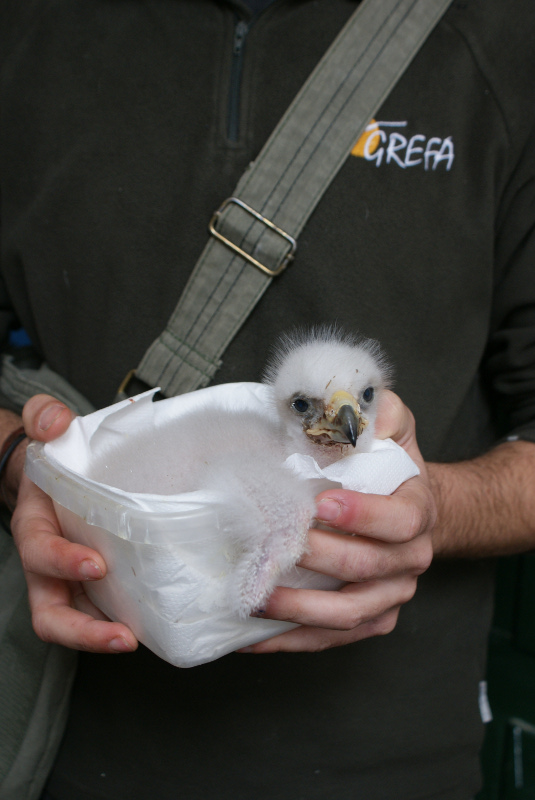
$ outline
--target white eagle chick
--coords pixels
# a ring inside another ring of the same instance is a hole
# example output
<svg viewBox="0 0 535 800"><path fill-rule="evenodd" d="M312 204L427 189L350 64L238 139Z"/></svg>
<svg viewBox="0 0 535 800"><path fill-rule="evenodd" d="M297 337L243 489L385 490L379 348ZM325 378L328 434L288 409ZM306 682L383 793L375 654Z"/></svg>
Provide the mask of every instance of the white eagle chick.
<svg viewBox="0 0 535 800"><path fill-rule="evenodd" d="M390 369L377 342L369 339L359 339L329 327L285 336L265 372L264 381L270 385L284 437L286 453L297 452L311 455L323 467L351 453L369 451L373 439L378 400L382 390L390 385Z"/></svg>
<svg viewBox="0 0 535 800"><path fill-rule="evenodd" d="M170 428L139 434L93 463L90 477L130 492L173 494L203 490L216 500L224 553L229 566L227 574L220 579L221 595L217 603L243 617L262 607L281 575L295 565L306 551L307 533L316 513L317 480L302 480L284 465L285 458L295 452L312 455L322 467L348 454L369 449L372 440L378 397L388 381L388 370L377 344L368 340L357 340L326 328L285 337L266 370L265 382L269 387L273 405L262 413L255 411L242 412L204 406L183 415Z"/></svg>

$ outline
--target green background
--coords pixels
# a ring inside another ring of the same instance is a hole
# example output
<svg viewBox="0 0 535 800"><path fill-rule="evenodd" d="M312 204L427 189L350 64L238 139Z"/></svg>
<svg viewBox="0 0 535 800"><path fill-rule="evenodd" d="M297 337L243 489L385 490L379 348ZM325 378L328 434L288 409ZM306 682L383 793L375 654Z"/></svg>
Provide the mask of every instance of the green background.
<svg viewBox="0 0 535 800"><path fill-rule="evenodd" d="M488 725L482 755L484 786L476 800L535 800L535 553L502 559L498 562L496 600L494 622L489 641L488 671L488 693L493 719Z"/></svg>

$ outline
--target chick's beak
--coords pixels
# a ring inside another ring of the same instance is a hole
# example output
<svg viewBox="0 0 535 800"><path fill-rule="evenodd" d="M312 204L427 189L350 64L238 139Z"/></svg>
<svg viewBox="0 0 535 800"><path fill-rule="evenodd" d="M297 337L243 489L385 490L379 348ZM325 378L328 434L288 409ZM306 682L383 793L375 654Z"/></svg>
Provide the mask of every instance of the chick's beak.
<svg viewBox="0 0 535 800"><path fill-rule="evenodd" d="M350 443L355 448L357 439L368 424L368 420L361 414L360 407L356 399L346 391L340 390L334 393L326 407L322 417L313 428L308 429L306 434L322 444L335 443Z"/></svg>
<svg viewBox="0 0 535 800"><path fill-rule="evenodd" d="M340 435L354 447L356 446L357 438L364 429L368 423L361 413L359 404L353 395L343 390L339 390L333 394L326 408L325 413L326 418L332 427L333 431ZM333 434L332 438L340 441L339 437Z"/></svg>
<svg viewBox="0 0 535 800"><path fill-rule="evenodd" d="M352 405L342 405L339 410L337 416L339 422L337 426L354 448L355 448L359 431L360 419Z"/></svg>

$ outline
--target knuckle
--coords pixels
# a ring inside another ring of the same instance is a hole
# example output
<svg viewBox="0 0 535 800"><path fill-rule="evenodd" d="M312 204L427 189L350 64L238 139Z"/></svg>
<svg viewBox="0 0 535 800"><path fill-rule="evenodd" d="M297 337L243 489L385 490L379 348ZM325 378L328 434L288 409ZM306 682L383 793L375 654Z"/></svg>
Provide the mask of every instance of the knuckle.
<svg viewBox="0 0 535 800"><path fill-rule="evenodd" d="M24 571L29 571L30 558L29 557L29 546L27 540L23 539L17 542L19 555Z"/></svg>
<svg viewBox="0 0 535 800"><path fill-rule="evenodd" d="M344 576L354 569L355 565L346 543L344 541L344 545L341 550L332 560L333 567L336 569L340 576Z"/></svg>
<svg viewBox="0 0 535 800"><path fill-rule="evenodd" d="M361 614L350 614L344 618L340 619L339 625L336 627L340 630L345 631L350 631L360 627L365 621Z"/></svg>
<svg viewBox="0 0 535 800"><path fill-rule="evenodd" d="M314 652L321 652L326 650L332 648L335 644L332 639L327 633L325 636L320 636L315 640L314 645Z"/></svg>
<svg viewBox="0 0 535 800"><path fill-rule="evenodd" d="M46 623L45 616L40 608L32 611L32 626L38 638L47 643L53 641L49 628Z"/></svg>
<svg viewBox="0 0 535 800"><path fill-rule="evenodd" d="M430 566L433 559L433 548L431 540L429 537L422 537L423 541L419 545L413 571L415 575L422 575Z"/></svg>
<svg viewBox="0 0 535 800"><path fill-rule="evenodd" d="M87 652L91 652L95 650L94 642L89 630L85 627L81 629L76 647L78 649Z"/></svg>
<svg viewBox="0 0 535 800"><path fill-rule="evenodd" d="M297 624L302 624L302 618L297 610L292 612L286 613L283 616L284 621L287 622Z"/></svg>
<svg viewBox="0 0 535 800"><path fill-rule="evenodd" d="M410 408L402 403L404 412L406 415L408 426L410 428L411 432L415 432L416 428L416 424L414 415Z"/></svg>
<svg viewBox="0 0 535 800"><path fill-rule="evenodd" d="M337 629L343 631L350 631L360 627L360 626L368 620L360 608L354 605L352 606L339 615Z"/></svg>
<svg viewBox="0 0 535 800"><path fill-rule="evenodd" d="M355 582L364 582L369 580L375 578L380 571L379 562L379 554L373 547L369 547L363 549L355 560L353 573Z"/></svg>
<svg viewBox="0 0 535 800"><path fill-rule="evenodd" d="M16 505L11 518L11 530L12 534L15 539L17 538L20 522L21 509L20 503Z"/></svg>
<svg viewBox="0 0 535 800"><path fill-rule="evenodd" d="M420 535L424 527L424 519L422 510L414 503L410 502L406 504L406 519L402 536L402 541L408 542Z"/></svg>
<svg viewBox="0 0 535 800"><path fill-rule="evenodd" d="M375 575L377 571L377 559L376 554L372 552L370 548L353 548L348 546L340 555L337 566L338 573L342 579L354 583L360 583L367 580ZM348 542L349 546L353 542Z"/></svg>
<svg viewBox="0 0 535 800"><path fill-rule="evenodd" d="M48 544L47 551L48 558L51 571L56 575L62 577L70 577L72 572L69 555L69 544L62 537L51 536Z"/></svg>
<svg viewBox="0 0 535 800"><path fill-rule="evenodd" d="M299 597L295 597L293 593L290 594L286 592L281 596L280 590L276 590L269 599L269 602L265 611L261 616L275 619L279 619L296 624L302 624L303 616L303 611L299 602Z"/></svg>
<svg viewBox="0 0 535 800"><path fill-rule="evenodd" d="M436 523L437 513L435 501L430 489L418 478L414 478L418 483L412 485L410 493L397 498L402 504L397 509L399 537L400 541L407 542L426 532L430 532Z"/></svg>
<svg viewBox="0 0 535 800"><path fill-rule="evenodd" d="M378 511L377 506L374 500L370 498L365 498L359 509L359 514L358 518L355 522L354 528L363 533L371 532L372 536L378 521ZM392 500L391 496L386 496L382 498L391 510L392 505L391 500ZM385 513L389 513L387 510Z"/></svg>
<svg viewBox="0 0 535 800"><path fill-rule="evenodd" d="M372 625L374 634L380 636L392 633L397 624L399 613L399 608L391 610L380 617L372 621Z"/></svg>
<svg viewBox="0 0 535 800"><path fill-rule="evenodd" d="M416 592L417 586L417 577L411 577L405 582L403 587L401 591L401 595L400 599L402 605L410 601L414 596Z"/></svg>
<svg viewBox="0 0 535 800"><path fill-rule="evenodd" d="M24 570L28 572L33 572L37 571L37 565L39 561L38 548L36 545L35 537L31 535L22 536L18 541L18 548L19 554Z"/></svg>
<svg viewBox="0 0 535 800"><path fill-rule="evenodd" d="M355 606L347 611L343 621L343 628L340 624L340 629L348 631L372 624L376 620L381 619L385 612L384 602L382 598L374 598L363 607Z"/></svg>
<svg viewBox="0 0 535 800"><path fill-rule="evenodd" d="M76 546L72 544L62 537L57 535L29 534L19 542L19 552L23 566L26 571L36 574L70 580L78 579L78 563L81 559L81 555Z"/></svg>
<svg viewBox="0 0 535 800"><path fill-rule="evenodd" d="M335 523L329 523L338 530L344 533L359 533L364 532L370 527L374 525L376 513L372 503L364 496L349 490L341 490L340 499L342 510L340 516Z"/></svg>

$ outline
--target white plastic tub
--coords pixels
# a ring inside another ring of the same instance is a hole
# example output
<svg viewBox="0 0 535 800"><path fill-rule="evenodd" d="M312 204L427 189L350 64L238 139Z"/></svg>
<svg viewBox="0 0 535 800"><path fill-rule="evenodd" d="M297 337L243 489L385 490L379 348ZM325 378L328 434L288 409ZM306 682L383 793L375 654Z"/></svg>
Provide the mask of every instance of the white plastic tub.
<svg viewBox="0 0 535 800"><path fill-rule="evenodd" d="M193 407L247 409L256 408L266 414L268 388L260 384L238 383L212 387L153 404L152 391L73 421L64 437L45 445L33 441L27 449L26 474L51 497L64 535L70 540L90 546L103 555L109 571L104 579L83 584L92 602L112 619L129 625L137 638L162 658L179 667L189 667L219 658L227 653L291 629L295 624L258 618L241 618L220 606L218 589L231 570L219 533L218 499L208 492L195 491L176 495L129 493L88 478L94 460L115 441L130 438L136 454L131 469L143 468L143 452L135 451L136 436L147 429L159 436ZM318 481L318 491L332 485L387 494L418 471L404 451L392 442L376 442L371 453L353 455L320 471L313 459L296 454L287 459L300 474ZM324 589L339 587L340 581L296 567L283 575L279 585Z"/></svg>

